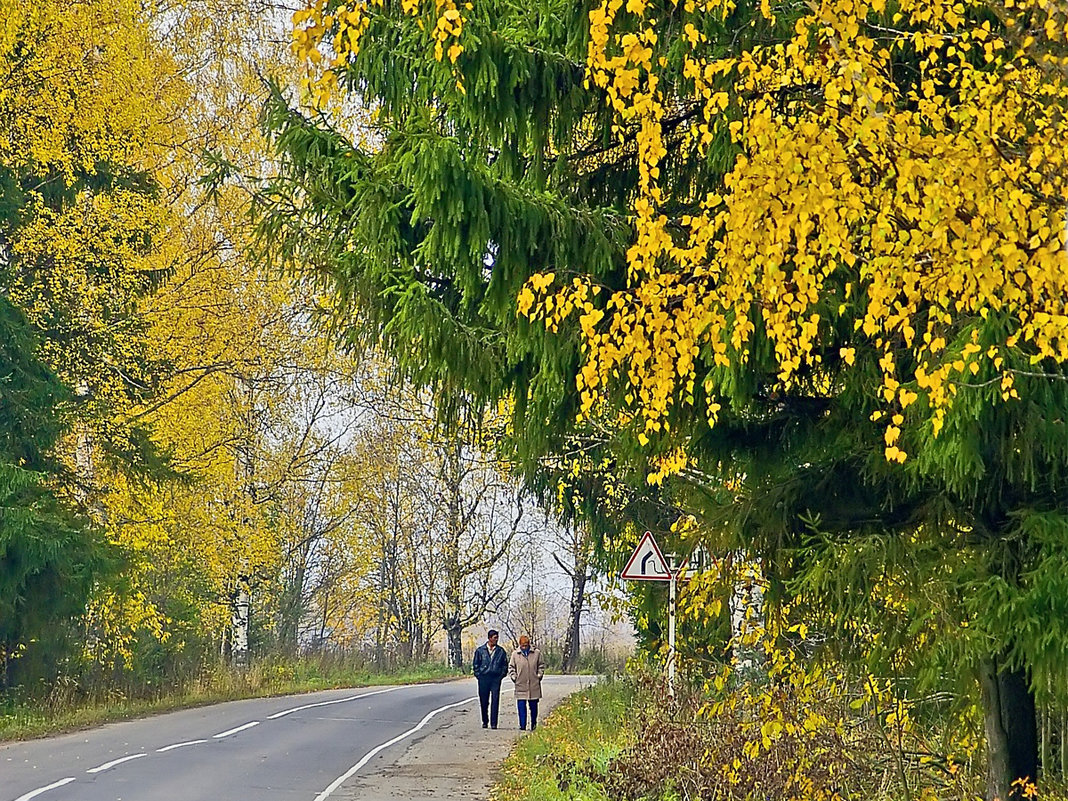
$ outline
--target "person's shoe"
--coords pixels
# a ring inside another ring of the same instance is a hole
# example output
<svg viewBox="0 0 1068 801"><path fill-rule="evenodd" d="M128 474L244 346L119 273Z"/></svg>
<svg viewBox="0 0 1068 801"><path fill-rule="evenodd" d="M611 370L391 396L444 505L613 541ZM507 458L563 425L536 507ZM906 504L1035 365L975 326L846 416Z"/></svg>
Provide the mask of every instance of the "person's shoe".
<svg viewBox="0 0 1068 801"><path fill-rule="evenodd" d="M490 728L494 730L495 730L498 728L497 725L491 725Z"/></svg>
<svg viewBox="0 0 1068 801"><path fill-rule="evenodd" d="M521 730L526 730L526 728L524 725L520 725L519 728Z"/></svg>
<svg viewBox="0 0 1068 801"><path fill-rule="evenodd" d="M487 722L483 722L482 724L482 728L487 728L488 724Z"/></svg>
<svg viewBox="0 0 1068 801"><path fill-rule="evenodd" d="M531 724L530 729L532 731L534 731L536 728L536 724Z"/></svg>

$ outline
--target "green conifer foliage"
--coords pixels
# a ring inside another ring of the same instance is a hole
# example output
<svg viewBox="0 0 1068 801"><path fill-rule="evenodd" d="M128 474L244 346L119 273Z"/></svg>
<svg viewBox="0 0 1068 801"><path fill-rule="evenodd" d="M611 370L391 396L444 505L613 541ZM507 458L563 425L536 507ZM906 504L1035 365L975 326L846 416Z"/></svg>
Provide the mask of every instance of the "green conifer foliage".
<svg viewBox="0 0 1068 801"><path fill-rule="evenodd" d="M365 131L340 131L322 117L299 113L277 93L264 118L283 162L282 176L268 187L259 210L263 252L321 284L331 323L352 344L381 346L398 358L407 378L435 388L444 399L478 405L514 396L516 445L537 484L552 489L569 453L580 451L599 469L638 488L644 484L650 461L684 443L694 464L620 509L623 516L642 507L695 513L703 537L722 553L741 547L764 559L775 594L790 594L837 637L839 652L864 655L875 668L906 667L932 683L956 683L969 694L1001 684L1000 702L987 698L987 718L1016 721L1010 778L1035 775L1033 687L1068 694L1068 674L1058 656L1068 651L1068 479L1068 377L1057 365L1017 363L1019 404L1002 404L996 375L981 373L959 387L940 436L909 442L907 464L889 464L883 454L883 427L872 420L881 353L857 345L855 366L846 371L841 348L855 346L853 320L839 310L822 316L841 325L816 342L824 367L819 374L801 371L788 389L775 389L778 366L757 309L746 361L716 367L711 353L700 353L692 403L671 406L665 428L643 449L629 420L611 408L577 426L575 377L582 357L568 320L554 333L518 317L516 298L530 275L554 271L558 285L580 274L609 289L627 286L625 254L632 231L627 218L638 180L633 149L605 115L606 102L583 82L589 5L549 1L532 8L501 2L476 3L464 21L464 49L455 63L435 59L427 21L389 4L375 10L342 82L349 101L375 111ZM694 158L686 133L697 109L668 87L661 182L681 207L664 210L678 220L718 189L737 154L725 137L712 142L704 159ZM701 33L727 52L746 36L774 39L792 27L786 15L762 29L752 8L743 7ZM987 346L995 329L1016 324L993 314L959 319L950 347ZM571 505L577 514L605 515L603 488L593 480ZM681 73L681 30L658 30L668 83L672 63ZM713 404L721 410L715 427L706 425ZM837 309L846 288L825 297ZM679 281L711 280L682 274Z"/></svg>
<svg viewBox="0 0 1068 801"><path fill-rule="evenodd" d="M74 654L71 636L93 585L107 567L108 550L96 532L58 500L54 490L62 470L49 456L62 430L60 411L69 394L35 355L36 342L22 314L0 297L0 686L5 687L55 675L62 667L62 660Z"/></svg>

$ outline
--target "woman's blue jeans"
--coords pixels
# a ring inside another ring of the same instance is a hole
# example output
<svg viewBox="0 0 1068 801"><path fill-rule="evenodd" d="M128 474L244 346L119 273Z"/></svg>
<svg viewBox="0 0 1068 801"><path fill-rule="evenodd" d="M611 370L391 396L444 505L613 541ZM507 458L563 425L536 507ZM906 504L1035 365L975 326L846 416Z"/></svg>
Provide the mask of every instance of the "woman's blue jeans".
<svg viewBox="0 0 1068 801"><path fill-rule="evenodd" d="M530 716L530 726L531 730L535 729L537 724L538 708L539 702L536 698L529 700L517 700L517 705L520 729L526 729L527 717L527 709L529 704Z"/></svg>

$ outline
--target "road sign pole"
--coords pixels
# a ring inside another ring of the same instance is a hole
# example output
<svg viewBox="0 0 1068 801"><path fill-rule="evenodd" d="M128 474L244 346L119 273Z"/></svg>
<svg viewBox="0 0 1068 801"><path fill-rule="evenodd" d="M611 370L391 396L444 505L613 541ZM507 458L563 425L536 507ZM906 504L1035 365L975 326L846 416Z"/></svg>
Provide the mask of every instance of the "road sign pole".
<svg viewBox="0 0 1068 801"><path fill-rule="evenodd" d="M677 575L676 553L668 554L670 575L669 592L668 669L668 693L673 698L675 693L676 649L676 609Z"/></svg>
<svg viewBox="0 0 1068 801"><path fill-rule="evenodd" d="M676 600L678 575L680 571L676 553L672 553L664 556L650 531L646 531L628 561L620 576L626 580L655 581L669 581L669 608L668 653L667 665L669 694L674 697L675 685Z"/></svg>

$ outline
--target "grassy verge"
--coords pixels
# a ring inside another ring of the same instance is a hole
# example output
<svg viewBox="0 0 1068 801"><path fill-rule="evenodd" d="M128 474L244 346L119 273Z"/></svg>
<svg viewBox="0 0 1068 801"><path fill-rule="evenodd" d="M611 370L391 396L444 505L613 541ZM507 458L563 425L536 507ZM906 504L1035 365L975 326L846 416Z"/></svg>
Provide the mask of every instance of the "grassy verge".
<svg viewBox="0 0 1068 801"><path fill-rule="evenodd" d="M409 667L390 673L376 673L362 667L328 666L313 662L255 666L244 672L221 669L212 671L187 687L158 692L147 698L127 698L114 689L97 694L105 697L78 697L76 687L67 696L56 694L44 701L22 701L0 698L0 742L38 737L80 729L104 723L237 699L294 694L334 688L413 683L453 678L464 674L440 664L428 664Z"/></svg>
<svg viewBox="0 0 1068 801"><path fill-rule="evenodd" d="M503 766L501 779L493 789L491 797L496 801L604 801L607 797L596 778L605 774L608 763L633 741L634 732L627 724L628 710L634 696L634 687L629 682L616 680L600 683L567 699L555 709L537 731L519 741Z"/></svg>

